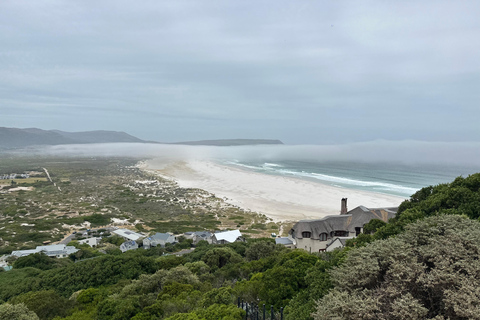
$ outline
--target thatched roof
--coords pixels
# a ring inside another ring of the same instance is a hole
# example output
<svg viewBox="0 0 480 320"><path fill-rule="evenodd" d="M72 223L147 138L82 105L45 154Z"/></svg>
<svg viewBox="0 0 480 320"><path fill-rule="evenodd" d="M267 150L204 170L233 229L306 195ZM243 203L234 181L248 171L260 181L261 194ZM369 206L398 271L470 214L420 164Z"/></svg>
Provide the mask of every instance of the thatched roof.
<svg viewBox="0 0 480 320"><path fill-rule="evenodd" d="M311 232L311 239L319 239L320 234L325 233L329 236L332 231L344 231L355 232L355 227L362 227L372 219L379 219L386 222L389 219L394 217L397 211L397 208L378 208L370 209L363 206L359 206L342 215L335 215L327 216L321 219L313 220L302 220L296 223L290 231L290 234L295 238L302 238L302 232Z"/></svg>

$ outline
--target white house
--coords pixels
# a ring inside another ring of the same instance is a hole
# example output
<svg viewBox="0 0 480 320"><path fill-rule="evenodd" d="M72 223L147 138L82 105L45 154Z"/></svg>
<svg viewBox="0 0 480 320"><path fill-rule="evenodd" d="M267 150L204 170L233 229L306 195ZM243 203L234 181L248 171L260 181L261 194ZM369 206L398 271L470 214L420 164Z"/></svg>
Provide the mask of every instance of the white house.
<svg viewBox="0 0 480 320"><path fill-rule="evenodd" d="M80 250L72 246L67 246L63 244L56 244L58 245L41 246L37 246L36 249L24 250L18 250L11 253L12 256L21 257L27 256L31 254L38 253L43 253L51 257L61 258L68 257L71 253L75 253Z"/></svg>
<svg viewBox="0 0 480 320"><path fill-rule="evenodd" d="M112 233L117 235L123 238L128 241L128 240L132 241L136 241L139 239L144 237L144 235L127 229L116 229L118 230L113 230Z"/></svg>
<svg viewBox="0 0 480 320"><path fill-rule="evenodd" d="M225 244L232 243L238 241L245 241L245 240L239 230L233 230L229 231L220 231L213 234L212 239L212 243L215 244Z"/></svg>
<svg viewBox="0 0 480 320"><path fill-rule="evenodd" d="M102 238L93 237L88 239L80 240L77 242L80 244L87 244L92 247L97 247L100 242Z"/></svg>

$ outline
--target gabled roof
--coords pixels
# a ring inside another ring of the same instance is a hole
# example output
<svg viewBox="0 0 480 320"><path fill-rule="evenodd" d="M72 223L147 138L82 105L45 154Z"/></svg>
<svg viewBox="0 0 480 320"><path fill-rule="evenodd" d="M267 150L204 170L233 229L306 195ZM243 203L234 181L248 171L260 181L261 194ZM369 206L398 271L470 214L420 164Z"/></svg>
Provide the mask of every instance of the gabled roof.
<svg viewBox="0 0 480 320"><path fill-rule="evenodd" d="M194 235L198 237L204 238L208 238L212 236L212 233L207 231L196 231L198 232L194 232Z"/></svg>
<svg viewBox="0 0 480 320"><path fill-rule="evenodd" d="M238 238L242 236L241 232L238 230L233 230L229 231L220 231L215 233L214 235L217 240L218 241L222 241L222 240L230 243L235 242Z"/></svg>
<svg viewBox="0 0 480 320"><path fill-rule="evenodd" d="M150 240L162 241L173 240L170 238L174 238L174 236L168 233L157 233L147 238Z"/></svg>

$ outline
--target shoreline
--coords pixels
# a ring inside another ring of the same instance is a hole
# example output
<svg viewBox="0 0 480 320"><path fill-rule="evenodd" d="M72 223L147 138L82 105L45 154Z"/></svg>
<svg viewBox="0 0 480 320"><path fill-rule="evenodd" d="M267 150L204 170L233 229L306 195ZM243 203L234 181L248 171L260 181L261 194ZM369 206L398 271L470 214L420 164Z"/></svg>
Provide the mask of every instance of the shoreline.
<svg viewBox="0 0 480 320"><path fill-rule="evenodd" d="M317 219L330 215L340 214L341 198L348 198L348 208L352 209L361 205L371 208L380 207L397 207L406 198L379 193L343 188L293 177L285 177L260 173L203 160L165 160L157 158L138 163L139 168L176 182L181 188L198 188L211 193L228 203L239 207L245 210L263 214L275 221L296 221L304 219Z"/></svg>

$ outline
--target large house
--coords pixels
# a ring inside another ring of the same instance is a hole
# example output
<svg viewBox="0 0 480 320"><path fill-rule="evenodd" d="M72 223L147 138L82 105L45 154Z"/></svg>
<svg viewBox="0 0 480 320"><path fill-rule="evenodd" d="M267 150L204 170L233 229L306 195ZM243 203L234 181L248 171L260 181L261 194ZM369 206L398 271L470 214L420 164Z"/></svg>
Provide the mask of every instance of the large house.
<svg viewBox="0 0 480 320"><path fill-rule="evenodd" d="M172 244L177 242L177 240L175 236L171 234L167 233L157 233L144 239L143 240L143 245L144 249L148 249L151 247L155 247L159 245L164 248L167 243L171 243Z"/></svg>
<svg viewBox="0 0 480 320"><path fill-rule="evenodd" d="M67 246L63 244L56 244L58 245L41 246L37 246L36 249L26 250L18 250L11 253L12 256L21 257L27 256L31 254L39 253L43 253L50 257L63 258L68 257L71 253L75 253L79 250L72 246Z"/></svg>
<svg viewBox="0 0 480 320"><path fill-rule="evenodd" d="M293 242L293 246L311 252L331 251L335 248L344 246L346 240L357 236L363 232L363 226L373 219L379 219L385 222L394 217L398 208L368 208L361 206L355 208L347 212L343 204L346 199L342 199L342 214L327 216L321 219L311 220L302 220L296 223L289 232L288 238Z"/></svg>
<svg viewBox="0 0 480 320"><path fill-rule="evenodd" d="M230 231L220 231L215 233L212 237L212 243L215 244L227 244L239 241L245 241L240 231L238 230L232 230Z"/></svg>

